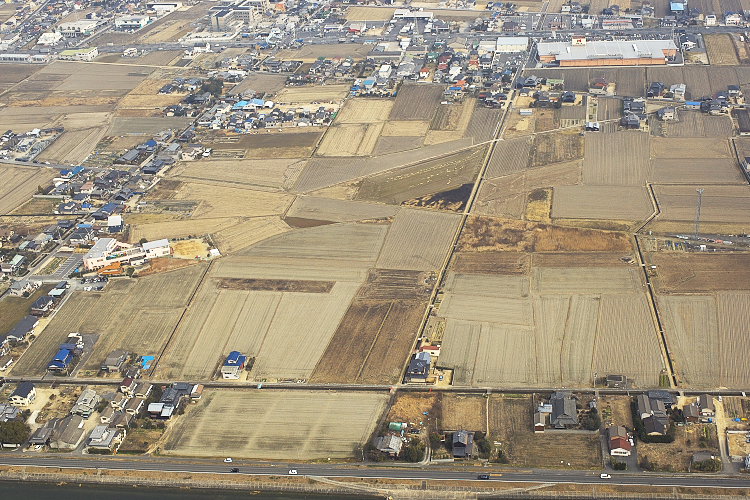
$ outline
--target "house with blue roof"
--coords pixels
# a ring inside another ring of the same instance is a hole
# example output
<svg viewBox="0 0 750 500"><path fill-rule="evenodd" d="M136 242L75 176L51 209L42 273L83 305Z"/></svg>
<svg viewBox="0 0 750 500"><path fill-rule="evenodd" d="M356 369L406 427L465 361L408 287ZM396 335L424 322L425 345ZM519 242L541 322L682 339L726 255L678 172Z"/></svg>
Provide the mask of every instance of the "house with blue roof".
<svg viewBox="0 0 750 500"><path fill-rule="evenodd" d="M221 374L224 379L239 379L241 373L244 369L247 361L247 357L238 351L230 352L221 368Z"/></svg>

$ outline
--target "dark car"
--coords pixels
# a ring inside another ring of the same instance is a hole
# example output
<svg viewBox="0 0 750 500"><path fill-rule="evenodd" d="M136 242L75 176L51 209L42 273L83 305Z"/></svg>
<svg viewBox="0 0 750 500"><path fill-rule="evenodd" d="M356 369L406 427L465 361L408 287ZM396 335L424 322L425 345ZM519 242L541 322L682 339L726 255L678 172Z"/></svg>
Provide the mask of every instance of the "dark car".
<svg viewBox="0 0 750 500"><path fill-rule="evenodd" d="M478 474L478 479L483 480L488 480L490 479L490 475L488 474L480 474L479 476Z"/></svg>
<svg viewBox="0 0 750 500"><path fill-rule="evenodd" d="M231 468L230 471L232 473L237 473L239 472L239 468L233 467L235 468Z"/></svg>

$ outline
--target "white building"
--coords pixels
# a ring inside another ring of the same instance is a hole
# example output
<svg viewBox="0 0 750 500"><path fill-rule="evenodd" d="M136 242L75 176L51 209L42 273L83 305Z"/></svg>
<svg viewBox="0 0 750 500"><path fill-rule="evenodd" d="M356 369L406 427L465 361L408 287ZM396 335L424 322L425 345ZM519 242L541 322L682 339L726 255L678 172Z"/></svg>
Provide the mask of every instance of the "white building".
<svg viewBox="0 0 750 500"><path fill-rule="evenodd" d="M145 257L148 259L167 256L171 255L171 248L168 239L163 239L144 243L142 247L145 252Z"/></svg>
<svg viewBox="0 0 750 500"><path fill-rule="evenodd" d="M119 16L115 18L115 29L122 31L136 31L141 29L150 23L152 19L148 16L132 15L127 15L125 16Z"/></svg>
<svg viewBox="0 0 750 500"><path fill-rule="evenodd" d="M38 45L50 46L55 45L63 39L63 36L60 32L51 32L43 33L39 38L37 42Z"/></svg>
<svg viewBox="0 0 750 500"><path fill-rule="evenodd" d="M94 33L99 24L100 21L83 19L78 21L61 23L58 27L59 32L65 37L73 38L77 37L88 36Z"/></svg>
<svg viewBox="0 0 750 500"><path fill-rule="evenodd" d="M713 14L709 14L705 16L704 21L706 26L716 26L717 24L717 17Z"/></svg>
<svg viewBox="0 0 750 500"><path fill-rule="evenodd" d="M148 9L156 12L157 17L161 17L181 8L183 4L177 0L173 2L149 2L146 4Z"/></svg>
<svg viewBox="0 0 750 500"><path fill-rule="evenodd" d="M94 60L98 55L98 47L89 47L91 48L79 49L75 49L63 50L59 55L60 60L83 61L89 62Z"/></svg>
<svg viewBox="0 0 750 500"><path fill-rule="evenodd" d="M508 53L523 52L528 49L529 41L528 37L499 37L496 43L496 47L495 51L501 53Z"/></svg>

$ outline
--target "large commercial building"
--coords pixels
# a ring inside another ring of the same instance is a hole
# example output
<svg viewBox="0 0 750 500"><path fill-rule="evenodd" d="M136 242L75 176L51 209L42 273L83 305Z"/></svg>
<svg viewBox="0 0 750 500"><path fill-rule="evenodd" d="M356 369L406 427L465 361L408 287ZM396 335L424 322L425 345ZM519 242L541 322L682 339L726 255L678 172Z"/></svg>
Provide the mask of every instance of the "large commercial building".
<svg viewBox="0 0 750 500"><path fill-rule="evenodd" d="M93 61L98 55L98 47L90 47L92 48L63 50L59 55L60 60L85 61Z"/></svg>
<svg viewBox="0 0 750 500"><path fill-rule="evenodd" d="M523 52L528 49L529 41L529 37L498 37L496 44L496 52L503 53L510 53Z"/></svg>
<svg viewBox="0 0 750 500"><path fill-rule="evenodd" d="M121 31L137 31L148 25L152 20L149 16L131 15L124 16L119 16L115 18L115 29Z"/></svg>
<svg viewBox="0 0 750 500"><path fill-rule="evenodd" d="M218 5L211 7L210 12L211 25L213 30L221 31L226 30L239 25L246 25L251 26L256 24L265 12L270 9L270 5L269 0L222 0Z"/></svg>
<svg viewBox="0 0 750 500"><path fill-rule="evenodd" d="M167 256L171 254L171 250L168 239L164 239L145 243L142 245L132 245L120 242L112 238L99 238L94 245L85 255L83 261L86 270L94 270L120 262L123 263L134 263L154 258Z"/></svg>
<svg viewBox="0 0 750 500"><path fill-rule="evenodd" d="M541 42L537 44L538 57L541 62L548 65L564 67L609 66L631 66L664 65L673 60L677 55L678 49L673 40L643 40L621 41L587 41L585 37L575 37L569 42Z"/></svg>

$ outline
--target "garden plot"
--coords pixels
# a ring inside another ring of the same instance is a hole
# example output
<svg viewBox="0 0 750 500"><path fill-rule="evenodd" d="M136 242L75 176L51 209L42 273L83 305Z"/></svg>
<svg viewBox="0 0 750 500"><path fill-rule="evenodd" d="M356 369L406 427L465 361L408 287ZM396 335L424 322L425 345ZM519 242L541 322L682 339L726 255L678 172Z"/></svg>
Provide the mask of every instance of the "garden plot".
<svg viewBox="0 0 750 500"><path fill-rule="evenodd" d="M376 219L388 219L392 217L398 212L399 208L395 206L368 202L338 200L308 196L298 196L286 214L286 217L293 217L325 221L340 222Z"/></svg>
<svg viewBox="0 0 750 500"><path fill-rule="evenodd" d="M27 376L44 374L47 364L70 332L77 332L99 335L93 352L86 361L82 369L97 372L101 363L112 350L124 349L144 355L157 354L164 346L180 318L193 291L197 287L206 265L196 265L174 271L135 279L120 279L111 281L103 292L76 292L58 312L39 337L13 367L14 374Z"/></svg>
<svg viewBox="0 0 750 500"><path fill-rule="evenodd" d="M355 450L367 441L386 405L387 394L325 392L321 393L260 391L252 394L229 390L215 390L207 393L186 418L179 419L175 427L168 432L163 452L167 454L203 457L224 457L230 448L234 458L275 459L279 460L294 459L301 460L354 457ZM243 439L237 440L236 429L243 429ZM247 425L250 415L255 425Z"/></svg>
<svg viewBox="0 0 750 500"><path fill-rule="evenodd" d="M590 186L559 186L554 188L552 211L552 218L616 220L632 221L646 219L654 210L645 188L640 186Z"/></svg>
<svg viewBox="0 0 750 500"><path fill-rule="evenodd" d="M378 257L376 267L390 269L429 270L439 269L447 255L460 222L460 216L452 214L440 213L411 209L400 209L389 229L382 249Z"/></svg>
<svg viewBox="0 0 750 500"><path fill-rule="evenodd" d="M609 134L593 133L585 134L585 151L583 165L583 183L589 185L643 186L648 177L650 168L649 157L649 135L645 133L629 131Z"/></svg>

